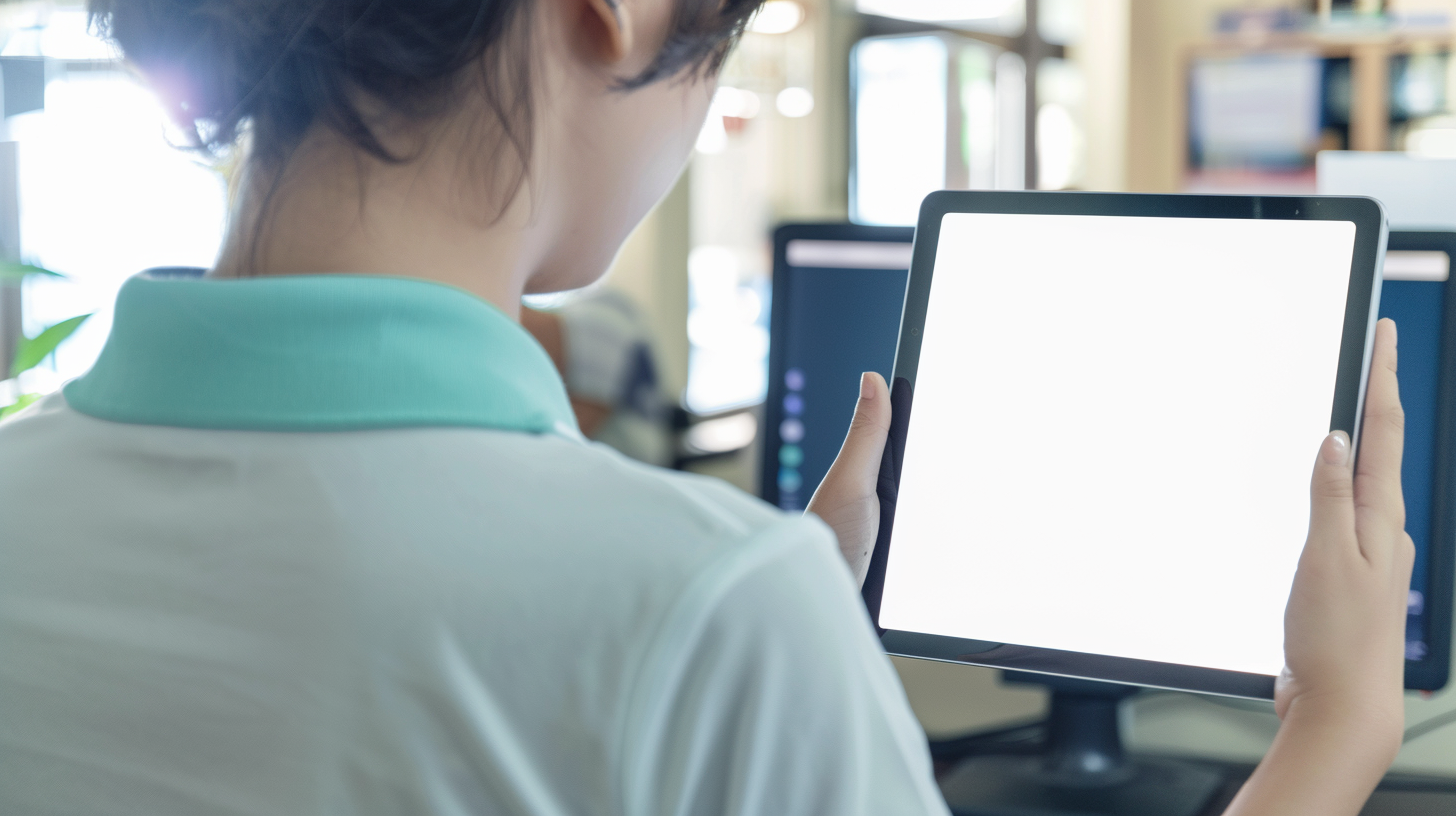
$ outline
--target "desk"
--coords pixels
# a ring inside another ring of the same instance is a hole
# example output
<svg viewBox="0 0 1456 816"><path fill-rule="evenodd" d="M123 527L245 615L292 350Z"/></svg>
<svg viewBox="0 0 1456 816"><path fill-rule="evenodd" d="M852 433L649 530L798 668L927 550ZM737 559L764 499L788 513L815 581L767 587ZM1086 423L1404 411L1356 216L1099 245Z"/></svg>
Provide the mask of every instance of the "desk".
<svg viewBox="0 0 1456 816"><path fill-rule="evenodd" d="M1387 775L1362 811L1360 816L1449 816L1456 813L1456 779L1410 774L1391 773ZM1254 764L1213 761L1194 757L1173 757L1150 754L1129 754L1130 759L1178 759L1220 772L1224 777L1224 782L1199 816L1220 816L1255 768ZM956 811L956 816L1013 816L1003 811L989 812ZM938 779L955 767L955 763L937 763L936 772Z"/></svg>
<svg viewBox="0 0 1456 816"><path fill-rule="evenodd" d="M1393 773L1387 775L1362 811L1360 816L1446 816L1456 813L1456 779ZM1202 816L1219 816L1232 800L1243 783L1253 771L1255 765L1190 760L1223 769L1226 775L1226 782L1203 812Z"/></svg>

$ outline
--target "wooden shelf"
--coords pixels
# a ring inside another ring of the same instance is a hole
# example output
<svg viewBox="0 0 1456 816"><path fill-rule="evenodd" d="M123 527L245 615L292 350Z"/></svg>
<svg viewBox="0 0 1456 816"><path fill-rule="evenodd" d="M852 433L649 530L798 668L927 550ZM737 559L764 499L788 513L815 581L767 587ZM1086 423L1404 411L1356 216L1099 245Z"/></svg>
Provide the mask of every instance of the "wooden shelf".
<svg viewBox="0 0 1456 816"><path fill-rule="evenodd" d="M1211 55L1221 54L1236 55L1264 52L1293 51L1314 51L1329 57L1345 57L1369 49L1379 49L1388 55L1394 55L1449 50L1456 39L1456 30L1424 28L1373 30L1339 29L1302 32L1261 32L1228 34L1209 39L1197 47L1197 53Z"/></svg>
<svg viewBox="0 0 1456 816"><path fill-rule="evenodd" d="M1189 57L1243 56L1261 53L1313 52L1325 58L1349 58L1351 62L1351 102L1349 150L1381 151L1390 149L1389 59L1393 56L1452 51L1456 30L1447 28L1403 26L1379 27L1334 26L1329 28L1300 32L1261 31L1239 32L1217 36L1194 46Z"/></svg>

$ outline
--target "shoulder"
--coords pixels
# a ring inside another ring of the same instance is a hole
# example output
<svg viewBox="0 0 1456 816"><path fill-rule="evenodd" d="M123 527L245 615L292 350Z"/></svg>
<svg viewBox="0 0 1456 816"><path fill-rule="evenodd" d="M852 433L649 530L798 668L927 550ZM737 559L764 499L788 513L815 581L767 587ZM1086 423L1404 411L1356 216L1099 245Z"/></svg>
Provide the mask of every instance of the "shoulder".
<svg viewBox="0 0 1456 816"><path fill-rule="evenodd" d="M811 517L769 527L699 572L665 614L626 701L621 720L621 794L625 813L943 813L921 730L827 529Z"/></svg>
<svg viewBox="0 0 1456 816"><path fill-rule="evenodd" d="M776 525L798 519L717 478L670 470L636 461L601 443L585 443L558 437L535 437L517 434L489 434L473 441L481 447L479 455L465 454L490 478L491 473L511 474L512 484L500 486L527 501L572 510L571 514L582 518L596 516L605 524L599 532L610 535L614 525L637 518L652 528L651 539L705 539L742 541ZM815 522L809 526L828 536L827 529Z"/></svg>
<svg viewBox="0 0 1456 816"><path fill-rule="evenodd" d="M532 541L535 552L628 564L636 558L653 562L658 579L669 563L686 571L774 526L794 521L778 509L717 479L672 471L636 462L603 445L562 437L462 427L405 428L350 432L266 432L192 429L110 422L83 415L68 406L63 394L55 393L0 423L0 471L35 468L103 472L129 489L143 490L151 477L191 466L202 455L211 461L248 463L230 497L234 501L268 502L296 517L336 517L358 535L398 524L413 524L439 541L474 542L470 550L443 549L482 560L502 553L477 547L481 539Z"/></svg>
<svg viewBox="0 0 1456 816"><path fill-rule="evenodd" d="M81 416L70 409L61 393L57 392L42 398L22 409L0 420L0 460L35 459L37 464L54 454L56 447L70 438L73 431L72 420ZM0 474L16 468L0 465Z"/></svg>
<svg viewBox="0 0 1456 816"><path fill-rule="evenodd" d="M36 400L25 407L5 417L0 423L0 427L8 427L23 419L36 416L45 413L54 413L67 407L63 397L57 392Z"/></svg>

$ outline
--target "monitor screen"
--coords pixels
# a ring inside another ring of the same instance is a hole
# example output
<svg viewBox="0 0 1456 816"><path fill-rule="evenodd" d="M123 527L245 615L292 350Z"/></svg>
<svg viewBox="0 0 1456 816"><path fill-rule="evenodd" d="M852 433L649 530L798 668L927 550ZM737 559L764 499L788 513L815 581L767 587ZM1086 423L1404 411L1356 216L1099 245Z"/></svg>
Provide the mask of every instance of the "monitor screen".
<svg viewBox="0 0 1456 816"><path fill-rule="evenodd" d="M1407 515L1407 530L1416 545L1416 558L1409 598L1406 640L1406 659L1419 662L1429 654L1427 604L1430 575L1429 563L1433 545L1433 512L1443 321L1451 259L1444 251L1392 251L1387 253L1380 316L1393 318L1399 326L1401 399L1406 415L1406 442L1401 474Z"/></svg>
<svg viewBox="0 0 1456 816"><path fill-rule="evenodd" d="M1198 169L1298 169L1308 165L1318 148L1321 132L1321 84L1324 64L1318 55L1298 53L1264 53L1251 55L1198 57L1192 61L1189 86L1190 162Z"/></svg>
<svg viewBox="0 0 1456 816"><path fill-rule="evenodd" d="M887 629L1274 676L1283 667L1283 613L1308 524L1310 469L1331 417L1357 231L1350 221L950 213L942 221L924 328L879 621Z"/></svg>
<svg viewBox="0 0 1456 816"><path fill-rule="evenodd" d="M877 371L888 380L892 371L911 252L912 228L835 225L787 225L777 231L772 303L769 388L760 490L765 499L787 510L802 510L834 460L852 419L862 371Z"/></svg>

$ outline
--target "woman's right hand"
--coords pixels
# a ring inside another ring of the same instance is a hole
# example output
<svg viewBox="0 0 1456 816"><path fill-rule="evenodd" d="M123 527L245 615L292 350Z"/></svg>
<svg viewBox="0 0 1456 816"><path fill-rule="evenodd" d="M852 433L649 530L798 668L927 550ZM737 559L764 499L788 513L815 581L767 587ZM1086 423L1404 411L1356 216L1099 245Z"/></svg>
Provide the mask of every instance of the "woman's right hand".
<svg viewBox="0 0 1456 816"><path fill-rule="evenodd" d="M1342 432L1332 433L1322 446L1312 481L1311 525L1286 612L1286 668L1276 688L1276 710L1283 719L1296 707L1336 704L1368 712L1373 718L1389 720L1390 730L1399 732L1403 715L1404 637L1414 546L1404 528L1405 510L1400 479L1404 417L1397 386L1396 324L1386 318L1377 325L1358 462L1353 472L1349 465L1350 442Z"/></svg>
<svg viewBox="0 0 1456 816"><path fill-rule="evenodd" d="M1275 708L1283 723L1273 746L1226 814L1316 814L1332 816L1357 814L1400 748L1403 725L1404 634L1414 545L1404 530L1405 512L1400 480L1404 418L1397 388L1396 324L1386 318L1377 324L1358 461L1352 469L1350 441L1342 431L1329 434L1321 448L1312 478L1310 527L1285 614L1286 668L1276 684Z"/></svg>

